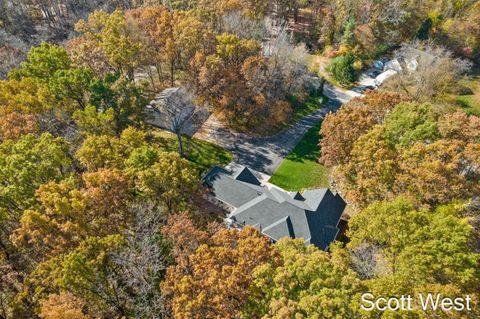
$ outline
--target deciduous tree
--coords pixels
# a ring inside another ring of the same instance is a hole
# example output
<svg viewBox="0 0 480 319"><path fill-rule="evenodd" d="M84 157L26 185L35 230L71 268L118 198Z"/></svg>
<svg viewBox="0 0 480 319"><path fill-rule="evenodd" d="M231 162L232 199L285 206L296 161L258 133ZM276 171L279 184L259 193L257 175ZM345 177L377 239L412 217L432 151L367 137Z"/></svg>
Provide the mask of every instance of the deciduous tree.
<svg viewBox="0 0 480 319"><path fill-rule="evenodd" d="M31 48L27 56L27 61L22 63L21 68L14 70L9 74L10 78L16 79L18 80L25 77L30 77L42 83L47 84L57 71L62 70L67 70L71 68L71 61L66 51L63 47L56 45L42 42L40 46Z"/></svg>
<svg viewBox="0 0 480 319"><path fill-rule="evenodd" d="M39 132L38 121L38 117L33 114L23 114L16 112L9 112L0 116L0 141L10 139L14 140L19 138L23 135L30 134L28 133L34 134Z"/></svg>
<svg viewBox="0 0 480 319"><path fill-rule="evenodd" d="M387 115L397 104L408 99L405 97L395 93L380 91L370 91L360 98L355 98L341 107L338 112L328 114L323 122L320 133L322 137L320 144L321 152L320 162L327 166L333 166L347 163L350 158L350 153L356 140L362 135L369 131L374 125L382 123Z"/></svg>
<svg viewBox="0 0 480 319"><path fill-rule="evenodd" d="M134 128L128 128L123 131L119 137L104 135L88 135L81 146L77 151L76 156L82 165L86 167L91 171L95 171L102 168L114 168L123 169L125 164L132 152L147 145L145 133Z"/></svg>
<svg viewBox="0 0 480 319"><path fill-rule="evenodd" d="M2 113L15 111L15 112L39 114L48 110L57 105L55 98L46 87L38 83L33 78L23 78L20 80L10 80L0 81L0 110Z"/></svg>
<svg viewBox="0 0 480 319"><path fill-rule="evenodd" d="M398 162L397 164L398 153L383 139L384 133L382 127L376 126L367 133L361 136L355 143L351 152L351 158L346 164L338 166L334 171L334 177L339 187L344 193L347 199L353 204L361 207L367 205L372 202L392 197L392 187L395 182L398 171Z"/></svg>
<svg viewBox="0 0 480 319"><path fill-rule="evenodd" d="M348 257L340 247L334 247L331 253L321 251L313 245L305 246L304 241L300 239L283 239L274 245L282 257L282 264L277 264L273 261L260 266L254 271L254 278L248 303L245 309L245 318L313 318L317 317L332 318L349 318L358 312L358 295L364 288L358 277L348 266Z"/></svg>
<svg viewBox="0 0 480 319"><path fill-rule="evenodd" d="M85 307L85 301L82 300L76 297L72 294L67 292L63 292L59 294L53 294L49 296L47 300L42 303L39 316L43 319L90 319L91 317L83 313L82 309Z"/></svg>
<svg viewBox="0 0 480 319"><path fill-rule="evenodd" d="M439 135L437 125L438 114L431 105L427 104L401 103L394 108L390 114L386 118L384 125L384 136L387 143L394 147L404 148L412 146L416 142L420 142L429 143L439 138Z"/></svg>
<svg viewBox="0 0 480 319"><path fill-rule="evenodd" d="M189 199L195 192L198 186L198 177L190 166L187 160L181 158L178 153L173 152L169 153L164 152L160 154L158 162L146 169L139 172L137 176L136 185L138 189L152 200L157 200L166 207L168 212L184 208Z"/></svg>
<svg viewBox="0 0 480 319"><path fill-rule="evenodd" d="M116 131L114 110L110 108L104 111L97 110L96 106L89 105L83 110L78 110L73 114L73 118L78 127L86 134L95 135L114 135Z"/></svg>
<svg viewBox="0 0 480 319"><path fill-rule="evenodd" d="M394 190L398 193L406 193L417 202L433 205L444 204L456 199L467 199L471 198L480 191L478 180L478 157L470 157L467 153L467 145L457 140L439 140L431 144L427 144L417 143L410 149L404 151L399 159L400 171L395 183ZM474 149L478 150L478 143Z"/></svg>
<svg viewBox="0 0 480 319"><path fill-rule="evenodd" d="M79 247L57 260L53 260L49 261L49 266L53 268L50 275L54 279L54 283L65 290L69 291L80 297L90 301L92 305L96 305L100 309L104 311L104 315L109 316L128 316L131 312L131 302L123 288L123 284L120 277L116 275L120 268L113 258L114 254L120 250L126 244L121 235L113 235L104 238L92 237L84 241Z"/></svg>
<svg viewBox="0 0 480 319"><path fill-rule="evenodd" d="M61 99L65 98L74 103L76 103L78 108L85 109L89 101L90 87L93 80L93 74L91 70L86 68L76 68L74 69L60 70L55 73L49 83L49 88L53 94L57 96Z"/></svg>
<svg viewBox="0 0 480 319"><path fill-rule="evenodd" d="M175 266L168 269L166 280L162 285L162 290L167 294L173 294L172 309L174 317L205 318L231 318L239 315L246 302L250 292L249 288L253 278L253 270L258 266L278 258L268 239L251 227L246 227L240 231L235 229L221 230L210 238L209 244L200 245L193 255L189 257L188 264Z"/></svg>
<svg viewBox="0 0 480 319"><path fill-rule="evenodd" d="M41 186L37 192L38 200L40 204L37 210L27 210L23 212L18 228L14 232L11 238L16 247L20 250L34 262L41 262L58 255L66 253L73 249L89 236L109 235L123 232L128 228L132 221L128 208L133 199L129 191L129 181L118 170L102 170L92 173L84 173L83 178L83 188L71 178L58 183L52 182Z"/></svg>
<svg viewBox="0 0 480 319"><path fill-rule="evenodd" d="M133 125L139 125L143 119L144 109L148 102L143 94L143 88L135 83L128 80L124 77L117 74L110 73L103 78L94 80L91 85L90 90L90 104L96 107L98 112L108 113L112 112L114 116L115 132L118 136L126 127Z"/></svg>
<svg viewBox="0 0 480 319"><path fill-rule="evenodd" d="M478 284L478 273L475 265L478 261L478 256L471 245L473 238L473 230L467 220L458 217L463 208L458 204L452 204L438 207L431 211L424 209L416 210L410 202L403 198L398 198L391 202L380 202L373 204L360 213L352 217L350 221L349 236L351 240L347 247L351 249L366 243L379 248L375 278L379 278L378 283L382 281L403 283L401 287L409 287L410 291L415 287L422 287L428 284L453 285L463 289L470 290Z"/></svg>
<svg viewBox="0 0 480 319"><path fill-rule="evenodd" d="M31 207L35 203L34 196L35 190L42 184L52 181L59 180L63 177L67 176L71 170L71 160L68 154L68 144L61 138L56 138L46 132L39 137L29 134L22 137L17 141L4 141L0 146L0 181L0 211L16 214L21 210Z"/></svg>
<svg viewBox="0 0 480 319"><path fill-rule="evenodd" d="M452 139L462 140L468 142L476 143L480 142L480 117L472 115L469 115L464 112L459 110L452 113L446 113L440 118L438 122L438 126L439 132L443 138Z"/></svg>
<svg viewBox="0 0 480 319"><path fill-rule="evenodd" d="M435 98L440 97L447 93L452 91L460 78L470 69L471 63L465 60L453 57L451 52L443 47L433 45L426 43L414 42L416 43L405 44L396 53L396 58L405 61L401 71L396 75L390 78L384 85L387 89L405 94L419 101L428 101Z"/></svg>
<svg viewBox="0 0 480 319"><path fill-rule="evenodd" d="M103 50L103 52L109 63L116 71L121 73L132 82L134 79L134 70L140 61L140 52L142 48L142 44L134 37L134 30L126 18L121 10L116 10L111 14L101 11L96 11L89 16L87 20L80 20L75 27L76 31L81 33L85 37L86 41L91 41Z"/></svg>

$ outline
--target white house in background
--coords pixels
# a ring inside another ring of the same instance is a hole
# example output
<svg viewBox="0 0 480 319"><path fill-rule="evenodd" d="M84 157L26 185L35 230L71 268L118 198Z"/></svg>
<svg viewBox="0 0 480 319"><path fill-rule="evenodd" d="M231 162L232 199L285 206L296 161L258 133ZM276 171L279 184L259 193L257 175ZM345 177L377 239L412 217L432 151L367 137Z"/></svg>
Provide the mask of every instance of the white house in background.
<svg viewBox="0 0 480 319"><path fill-rule="evenodd" d="M418 64L417 59L412 59L405 61L406 67L409 71L413 72L417 70Z"/></svg>
<svg viewBox="0 0 480 319"><path fill-rule="evenodd" d="M384 64L383 72L376 77L374 82L377 87L381 85L389 78L401 72L407 71L408 72L415 72L418 67L418 60L421 56L420 54L426 55L420 51L420 53L412 57L401 57L393 59L389 61Z"/></svg>
<svg viewBox="0 0 480 319"><path fill-rule="evenodd" d="M383 71L386 72L384 71L392 70L397 72L401 72L402 71L402 67L399 60L397 59L393 59L385 63Z"/></svg>
<svg viewBox="0 0 480 319"><path fill-rule="evenodd" d="M377 87L383 84L384 81L393 76L397 74L398 72L392 69L389 69L384 72L380 74L375 78L374 82Z"/></svg>

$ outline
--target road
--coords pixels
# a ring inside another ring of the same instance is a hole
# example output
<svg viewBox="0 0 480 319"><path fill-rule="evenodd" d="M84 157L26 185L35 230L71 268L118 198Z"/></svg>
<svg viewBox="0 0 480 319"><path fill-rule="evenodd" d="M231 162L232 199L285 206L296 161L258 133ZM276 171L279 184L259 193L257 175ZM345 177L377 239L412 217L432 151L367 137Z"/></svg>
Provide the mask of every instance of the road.
<svg viewBox="0 0 480 319"><path fill-rule="evenodd" d="M323 107L299 120L290 128L284 130L270 137L252 137L242 133L234 132L224 126L218 121L214 115L210 116L199 131L194 136L194 137L206 140L221 146L231 151L234 157L234 162L243 165L247 166L255 170L266 174L271 175L307 131L322 119L328 111L335 111L343 104L359 94L352 91L345 91L326 83L324 87L324 93L329 99L328 103Z"/></svg>

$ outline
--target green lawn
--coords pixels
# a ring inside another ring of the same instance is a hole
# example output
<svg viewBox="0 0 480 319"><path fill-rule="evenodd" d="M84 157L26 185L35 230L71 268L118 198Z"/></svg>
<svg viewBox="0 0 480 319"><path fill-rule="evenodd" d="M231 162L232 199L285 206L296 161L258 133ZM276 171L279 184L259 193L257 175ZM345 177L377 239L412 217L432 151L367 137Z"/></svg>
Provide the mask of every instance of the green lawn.
<svg viewBox="0 0 480 319"><path fill-rule="evenodd" d="M308 131L277 169L272 176L269 181L271 183L290 191L299 191L310 188L328 187L328 170L317 162L320 150L318 149L320 122Z"/></svg>
<svg viewBox="0 0 480 319"><path fill-rule="evenodd" d="M471 114L475 115L480 116L480 95L476 96L477 95L466 95L462 96L457 96L456 99L456 104L458 105L468 113Z"/></svg>
<svg viewBox="0 0 480 319"><path fill-rule="evenodd" d="M454 97L454 103L468 113L480 116L480 67L476 65L473 69L470 76L462 81L461 82L462 85L472 90L473 94L465 95L458 95Z"/></svg>
<svg viewBox="0 0 480 319"><path fill-rule="evenodd" d="M211 167L215 165L224 166L231 162L234 156L230 152L219 146L199 139L183 137L184 150L187 155L186 157L192 164L195 169L201 174L203 173ZM153 132L155 142L159 144L161 148L167 151L178 151L179 150L177 137L172 133L159 129L155 129Z"/></svg>

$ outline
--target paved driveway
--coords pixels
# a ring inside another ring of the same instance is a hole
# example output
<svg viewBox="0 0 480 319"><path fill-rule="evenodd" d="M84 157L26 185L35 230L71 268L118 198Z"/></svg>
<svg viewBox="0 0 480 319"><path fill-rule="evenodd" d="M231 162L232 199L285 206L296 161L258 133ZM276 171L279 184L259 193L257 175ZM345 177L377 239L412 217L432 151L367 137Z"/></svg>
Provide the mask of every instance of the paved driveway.
<svg viewBox="0 0 480 319"><path fill-rule="evenodd" d="M211 115L194 137L206 140L219 145L231 151L234 157L234 162L247 166L257 171L271 175L307 131L310 128L320 121L328 111L336 111L342 104L359 95L357 92L341 90L327 83L324 85L324 94L330 99L326 106L306 116L302 119L298 121L290 128L286 129L275 135L268 137L252 137L245 134L234 132L222 125L214 115Z"/></svg>

